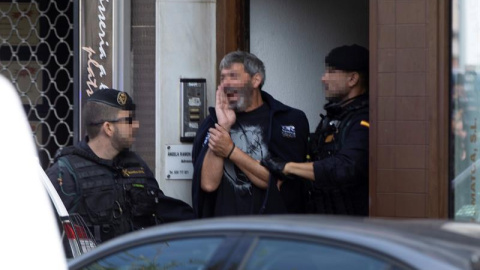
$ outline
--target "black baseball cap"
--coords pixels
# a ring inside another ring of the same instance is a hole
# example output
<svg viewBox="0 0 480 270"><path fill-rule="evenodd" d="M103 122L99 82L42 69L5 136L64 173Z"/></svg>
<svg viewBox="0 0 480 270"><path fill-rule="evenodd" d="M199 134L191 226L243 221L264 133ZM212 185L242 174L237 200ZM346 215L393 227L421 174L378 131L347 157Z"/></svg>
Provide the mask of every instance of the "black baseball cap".
<svg viewBox="0 0 480 270"><path fill-rule="evenodd" d="M125 92L114 89L102 89L94 91L91 96L87 98L87 102L96 102L103 103L109 106L118 108L122 110L126 110L131 111L135 110L135 105L132 98Z"/></svg>
<svg viewBox="0 0 480 270"><path fill-rule="evenodd" d="M325 63L326 65L335 69L346 71L353 71L368 72L369 68L369 53L367 49L363 47L356 44L351 45L346 45L335 48L331 50L329 54L325 58Z"/></svg>

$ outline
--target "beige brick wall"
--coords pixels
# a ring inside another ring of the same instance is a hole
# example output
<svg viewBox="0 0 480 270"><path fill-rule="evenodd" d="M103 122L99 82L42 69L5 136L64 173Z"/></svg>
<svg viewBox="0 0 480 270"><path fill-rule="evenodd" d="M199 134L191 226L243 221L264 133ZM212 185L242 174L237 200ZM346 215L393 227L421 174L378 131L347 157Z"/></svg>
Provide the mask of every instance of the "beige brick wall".
<svg viewBox="0 0 480 270"><path fill-rule="evenodd" d="M447 27L445 15L447 5L435 0L370 0L370 35L371 65L371 146L370 183L371 207L370 212L372 216L411 218L428 218L446 217L447 211L446 203L447 197L446 189L448 181L446 173L447 148L445 140L447 136L448 102L448 89L441 75L447 63L445 56L447 40L444 31Z"/></svg>

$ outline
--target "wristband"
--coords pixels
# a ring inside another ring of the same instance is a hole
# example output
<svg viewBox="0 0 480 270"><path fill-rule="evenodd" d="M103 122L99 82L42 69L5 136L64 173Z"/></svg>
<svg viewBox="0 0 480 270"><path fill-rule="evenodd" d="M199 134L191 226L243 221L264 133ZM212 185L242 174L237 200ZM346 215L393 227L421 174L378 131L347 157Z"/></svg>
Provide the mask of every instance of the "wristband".
<svg viewBox="0 0 480 270"><path fill-rule="evenodd" d="M230 159L230 157L234 150L236 146L235 147L235 143L233 143L233 146L226 158L229 159Z"/></svg>

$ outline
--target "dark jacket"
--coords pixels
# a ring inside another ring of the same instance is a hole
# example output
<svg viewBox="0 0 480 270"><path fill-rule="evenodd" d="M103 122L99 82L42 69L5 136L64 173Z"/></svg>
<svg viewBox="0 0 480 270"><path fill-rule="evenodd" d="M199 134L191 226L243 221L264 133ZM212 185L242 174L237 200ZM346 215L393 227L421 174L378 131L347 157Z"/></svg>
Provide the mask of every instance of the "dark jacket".
<svg viewBox="0 0 480 270"><path fill-rule="evenodd" d="M190 206L183 202L166 196L159 187L154 175L142 159L130 151L124 151L118 154L114 160L104 160L95 155L86 142L82 141L79 145L65 148L56 158L56 163L47 170L47 174L55 187L69 213L76 213L80 214L94 235L97 241L102 242L125 233L157 224L193 218L193 212Z"/></svg>
<svg viewBox="0 0 480 270"><path fill-rule="evenodd" d="M326 105L327 116L323 118L316 130L314 137L312 138L311 155L314 161L314 198L317 213L330 214L363 215L368 215L368 170L369 128L368 95L363 95L356 98L350 103L344 107L331 104Z"/></svg>
<svg viewBox="0 0 480 270"><path fill-rule="evenodd" d="M285 105L276 100L266 92L261 91L263 101L268 104L270 108L268 133L266 141L270 155L289 161L301 162L305 161L307 156L309 127L307 118L303 112ZM292 213L300 213L305 212L305 183L303 180L295 181L284 181L280 193L276 185L278 181L270 176L269 182L267 190L262 190L252 185L254 188L253 209L251 214ZM210 217L214 215L216 192L208 193L203 191L200 186L201 178L201 172L205 155L208 149L208 141L207 137L208 129L214 126L217 121L215 110L212 106L209 110L209 115L202 123L198 131L194 142L192 154L194 169L192 185L192 191L193 207L195 212L198 217ZM289 137L287 127L295 126L295 137Z"/></svg>

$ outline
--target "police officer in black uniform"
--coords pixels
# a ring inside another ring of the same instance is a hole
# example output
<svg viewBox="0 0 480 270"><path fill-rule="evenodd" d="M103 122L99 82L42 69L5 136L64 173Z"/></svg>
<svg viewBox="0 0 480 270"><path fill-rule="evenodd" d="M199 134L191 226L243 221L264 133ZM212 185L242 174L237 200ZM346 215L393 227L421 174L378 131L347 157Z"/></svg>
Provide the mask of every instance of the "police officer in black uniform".
<svg viewBox="0 0 480 270"><path fill-rule="evenodd" d="M85 221L98 243L102 242L131 231L158 224L194 218L192 207L182 201L165 196L160 188L152 172L141 158L129 149L134 141L134 133L139 127L139 122L134 118L135 104L127 93L112 89L96 90L88 99L83 109L83 119L87 134L86 138L77 145L65 148L56 156L56 162L46 172L63 201L69 213L78 213Z"/></svg>
<svg viewBox="0 0 480 270"><path fill-rule="evenodd" d="M350 46L342 46L334 49L325 57L326 70L322 78L325 88L325 95L328 102L324 107L327 115L321 115L321 120L310 142L310 152L311 162L304 163L284 162L276 157L272 157L262 160L262 164L280 179L288 179L292 175L300 176L313 181L312 197L310 202L314 213L352 215L368 215L368 158L369 140L368 85L369 54L367 49L355 44Z"/></svg>

